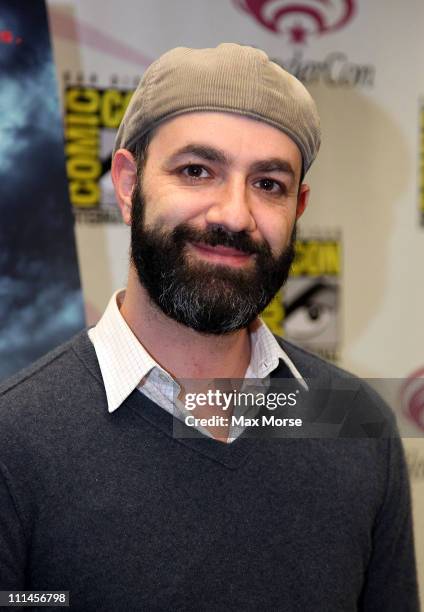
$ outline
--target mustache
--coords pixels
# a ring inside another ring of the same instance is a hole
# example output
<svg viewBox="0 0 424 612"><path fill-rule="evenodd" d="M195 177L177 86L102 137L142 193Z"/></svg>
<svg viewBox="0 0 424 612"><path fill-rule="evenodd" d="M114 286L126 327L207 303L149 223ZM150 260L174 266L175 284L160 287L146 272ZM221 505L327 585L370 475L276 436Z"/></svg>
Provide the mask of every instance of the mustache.
<svg viewBox="0 0 424 612"><path fill-rule="evenodd" d="M212 247L219 246L229 247L250 255L272 256L271 249L267 243L258 243L251 238L245 231L239 232L231 232L220 226L215 227L205 230L201 230L182 224L171 232L173 240L178 244L183 245L187 242L202 243Z"/></svg>

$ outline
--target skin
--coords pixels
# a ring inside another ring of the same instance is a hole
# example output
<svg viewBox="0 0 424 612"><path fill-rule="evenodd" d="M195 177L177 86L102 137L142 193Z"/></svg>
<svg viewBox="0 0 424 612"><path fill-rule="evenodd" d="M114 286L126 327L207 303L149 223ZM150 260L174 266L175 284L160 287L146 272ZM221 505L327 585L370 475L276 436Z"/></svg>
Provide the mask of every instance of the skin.
<svg viewBox="0 0 424 612"><path fill-rule="evenodd" d="M147 227L157 223L170 230L180 223L188 223L200 229L216 224L234 232L245 231L257 242L267 242L276 256L287 246L296 219L302 215L308 202L309 188L306 184L299 185L301 170L301 154L296 144L281 131L265 123L234 114L215 112L191 112L168 120L158 128L150 144L143 174L143 190L146 201L145 218ZM199 333L165 316L150 300L131 264L124 301L120 306L121 313L134 334L156 361L176 379L243 378L250 361L249 330L245 329L219 336ZM131 225L131 195L137 180L136 163L129 150L121 149L115 153L112 165L112 179L124 222ZM220 265L241 267L253 265L253 255L244 255L218 247L206 250L199 244L189 245L190 257ZM190 146L190 152L180 152Z"/></svg>

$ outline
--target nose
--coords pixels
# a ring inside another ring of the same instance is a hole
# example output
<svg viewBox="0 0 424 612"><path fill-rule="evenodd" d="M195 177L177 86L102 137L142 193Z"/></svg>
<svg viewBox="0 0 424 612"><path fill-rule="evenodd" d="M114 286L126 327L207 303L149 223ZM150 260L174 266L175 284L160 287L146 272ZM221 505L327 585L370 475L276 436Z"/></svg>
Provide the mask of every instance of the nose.
<svg viewBox="0 0 424 612"><path fill-rule="evenodd" d="M252 213L247 184L242 176L238 176L227 179L216 192L212 203L209 207L206 214L206 222L209 224L223 226L230 231L235 232L242 232L240 231L253 232L256 228L256 222Z"/></svg>

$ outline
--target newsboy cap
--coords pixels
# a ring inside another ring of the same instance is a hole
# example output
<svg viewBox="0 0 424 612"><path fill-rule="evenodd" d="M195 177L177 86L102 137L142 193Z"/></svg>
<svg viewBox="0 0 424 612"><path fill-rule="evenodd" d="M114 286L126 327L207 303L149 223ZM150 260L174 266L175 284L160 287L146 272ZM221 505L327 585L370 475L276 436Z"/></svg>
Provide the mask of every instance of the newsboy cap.
<svg viewBox="0 0 424 612"><path fill-rule="evenodd" d="M279 129L289 136L299 147L303 159L304 173L308 170L316 156L320 145L320 124L316 104L302 83L276 63L270 60L264 51L251 47L225 42L215 48L197 49L178 47L165 53L149 66L134 93L124 115L115 140L114 153L120 148L131 148L141 137L165 120L187 112L206 111L217 111L235 113L263 121Z"/></svg>

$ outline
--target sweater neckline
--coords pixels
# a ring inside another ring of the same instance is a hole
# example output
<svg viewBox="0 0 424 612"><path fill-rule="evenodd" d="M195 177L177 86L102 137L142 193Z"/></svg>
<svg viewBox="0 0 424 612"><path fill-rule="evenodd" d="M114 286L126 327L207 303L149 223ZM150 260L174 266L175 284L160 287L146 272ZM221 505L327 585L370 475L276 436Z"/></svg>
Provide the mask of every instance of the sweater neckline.
<svg viewBox="0 0 424 612"><path fill-rule="evenodd" d="M253 451L260 439L244 436L243 434L231 443L222 442L209 437L196 430L190 430L190 437L175 437L173 433L174 417L135 388L123 403L136 415L164 434L174 442L190 449L194 452L221 464L230 469L236 469L242 465ZM105 393L101 372L94 347L88 335L87 330L84 330L73 339L73 349L100 386L103 393ZM272 377L293 377L285 364L280 361L279 367L272 373ZM179 427L190 429L180 422Z"/></svg>
<svg viewBox="0 0 424 612"><path fill-rule="evenodd" d="M126 400L127 405L141 418L160 431L174 442L225 466L230 469L236 469L241 466L253 450L256 444L256 439L240 436L231 443L222 442L207 436L196 429L190 428L179 421L178 428L187 432L188 437L176 437L173 432L175 417L140 392L136 388Z"/></svg>

